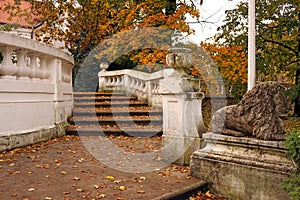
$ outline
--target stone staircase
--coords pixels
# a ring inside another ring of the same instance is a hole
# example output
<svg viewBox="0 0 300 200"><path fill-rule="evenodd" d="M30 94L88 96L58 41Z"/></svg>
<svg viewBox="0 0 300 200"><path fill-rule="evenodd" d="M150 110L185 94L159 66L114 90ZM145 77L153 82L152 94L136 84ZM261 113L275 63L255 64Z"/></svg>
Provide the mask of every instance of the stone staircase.
<svg viewBox="0 0 300 200"><path fill-rule="evenodd" d="M68 121L70 125L67 131L68 135L90 136L105 135L123 135L139 137L149 137L157 135L162 135L162 109L150 107L147 103L137 100L137 97L132 96L128 97L124 93L120 92L116 93L106 92L102 93L98 92L74 92L74 103L73 116Z"/></svg>

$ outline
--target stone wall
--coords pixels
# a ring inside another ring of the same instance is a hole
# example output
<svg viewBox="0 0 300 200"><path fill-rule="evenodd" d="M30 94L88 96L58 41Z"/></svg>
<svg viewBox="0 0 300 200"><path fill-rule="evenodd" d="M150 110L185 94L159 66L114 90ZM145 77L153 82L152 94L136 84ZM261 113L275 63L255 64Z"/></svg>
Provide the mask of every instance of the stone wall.
<svg viewBox="0 0 300 200"><path fill-rule="evenodd" d="M60 50L32 40L8 33L0 32L0 49L3 59L0 64L0 117L1 121L0 132L0 150L6 150L26 145L45 140L64 134L65 126L67 119L72 113L73 102L72 87L72 76L73 58L68 54Z"/></svg>

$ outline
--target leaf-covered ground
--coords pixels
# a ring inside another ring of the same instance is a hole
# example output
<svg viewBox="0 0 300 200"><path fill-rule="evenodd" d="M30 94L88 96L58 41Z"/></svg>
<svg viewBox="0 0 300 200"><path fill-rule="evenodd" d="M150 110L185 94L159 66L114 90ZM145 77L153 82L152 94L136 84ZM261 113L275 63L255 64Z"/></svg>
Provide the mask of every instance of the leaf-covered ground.
<svg viewBox="0 0 300 200"><path fill-rule="evenodd" d="M143 173L138 172L132 173L123 172L121 165L119 169L111 168L103 164L93 157L85 147L82 142L82 138L75 136L65 136L65 137L10 151L0 153L0 199L36 200L49 199L119 199L152 199L161 195L175 191L199 181L199 179L189 176L189 167L182 167L174 165L168 165L160 169L156 169L151 172ZM124 152L136 153L158 152L161 148L161 137L145 138L137 138L121 136L112 136L108 139L115 145L124 150ZM157 162L161 161L161 157L155 157ZM148 164L141 161L140 166Z"/></svg>

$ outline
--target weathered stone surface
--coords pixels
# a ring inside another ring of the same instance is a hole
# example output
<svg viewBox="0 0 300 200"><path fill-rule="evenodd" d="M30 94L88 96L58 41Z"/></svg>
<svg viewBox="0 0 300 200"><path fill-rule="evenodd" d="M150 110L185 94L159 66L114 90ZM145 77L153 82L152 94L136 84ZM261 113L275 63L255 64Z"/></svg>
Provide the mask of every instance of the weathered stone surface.
<svg viewBox="0 0 300 200"><path fill-rule="evenodd" d="M29 131L21 133L12 134L0 137L0 151L4 151L9 150L16 148L25 146L40 142L46 141L57 137L61 137L65 135L68 124L66 122L62 122L60 123L55 125L47 128L38 129L34 131Z"/></svg>
<svg viewBox="0 0 300 200"><path fill-rule="evenodd" d="M247 92L239 103L236 105L227 106L217 111L214 116L212 122L212 131L216 133L221 133L236 136L251 136L259 139L268 140L280 140L284 139L284 126L281 118L285 117L290 108L290 107L285 94L285 88L278 83L269 81L257 84L253 89Z"/></svg>
<svg viewBox="0 0 300 200"><path fill-rule="evenodd" d="M225 198L237 200L252 200L256 199L271 200L276 200L289 199L287 194L281 187L282 181L295 169L295 165L285 155L285 149L282 141L266 141L253 138L237 137L223 135L211 133L206 133L202 135L207 146L193 153L191 157L191 175L195 177L200 178L208 182L215 193Z"/></svg>

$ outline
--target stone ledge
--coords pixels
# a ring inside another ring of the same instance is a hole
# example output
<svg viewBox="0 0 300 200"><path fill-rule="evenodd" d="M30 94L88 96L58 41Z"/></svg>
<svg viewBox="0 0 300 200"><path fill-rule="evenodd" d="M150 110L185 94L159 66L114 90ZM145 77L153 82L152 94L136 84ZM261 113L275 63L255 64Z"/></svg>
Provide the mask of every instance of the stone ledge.
<svg viewBox="0 0 300 200"><path fill-rule="evenodd" d="M10 150L16 148L25 146L40 142L46 141L57 137L61 137L65 135L68 124L66 122L62 122L60 123L55 125L47 128L43 128L38 130L25 132L18 134L13 134L2 136L0 136L0 151L5 151Z"/></svg>
<svg viewBox="0 0 300 200"><path fill-rule="evenodd" d="M286 151L283 145L282 141L264 141L251 138L226 136L218 134L208 133L202 135L207 146L193 153L191 157L191 175L204 180L208 182L215 193L223 197L230 199L241 199L246 200L254 199L275 200L288 199L287 193L281 188L282 181L289 176L292 171L295 170L295 166L291 160L286 157L285 153Z"/></svg>
<svg viewBox="0 0 300 200"><path fill-rule="evenodd" d="M267 146L273 148L285 149L283 141L271 141L261 140L253 138L243 137L237 137L224 135L208 132L210 133L207 133L203 134L203 138L208 141L209 140L216 140L220 141L229 142L232 144L237 143L248 145L259 146Z"/></svg>

